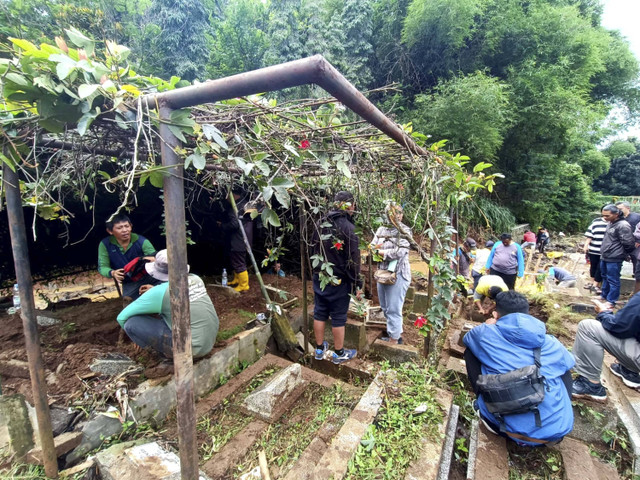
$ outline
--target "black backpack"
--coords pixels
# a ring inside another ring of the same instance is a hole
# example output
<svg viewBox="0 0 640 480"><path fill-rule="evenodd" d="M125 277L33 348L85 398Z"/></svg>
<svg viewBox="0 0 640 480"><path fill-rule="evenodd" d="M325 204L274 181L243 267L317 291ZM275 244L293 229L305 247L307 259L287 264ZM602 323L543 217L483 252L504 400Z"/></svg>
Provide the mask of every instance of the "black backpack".
<svg viewBox="0 0 640 480"><path fill-rule="evenodd" d="M545 377L540 374L540 359L541 349L537 347L534 351L534 365L530 365L501 374L478 375L477 387L489 412L493 414L500 424L500 432L505 433L504 416L532 412L535 416L536 426L541 428L541 420L538 406L545 398L545 389L549 390Z"/></svg>

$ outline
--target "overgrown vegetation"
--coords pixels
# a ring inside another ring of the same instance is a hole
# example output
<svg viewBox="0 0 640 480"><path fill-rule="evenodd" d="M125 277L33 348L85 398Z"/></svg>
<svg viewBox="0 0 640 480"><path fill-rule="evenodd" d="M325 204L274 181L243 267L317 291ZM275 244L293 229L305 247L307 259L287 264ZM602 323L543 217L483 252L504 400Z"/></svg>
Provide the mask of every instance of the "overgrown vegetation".
<svg viewBox="0 0 640 480"><path fill-rule="evenodd" d="M369 478L402 479L411 461L419 456L424 439L441 442L437 435L437 428L443 417L442 407L438 404L434 380L434 376L429 375L427 370L415 364L406 363L389 372L384 378L384 399L374 423L370 425L356 452L355 457L350 461L346 478L351 480ZM383 370L389 365L382 365Z"/></svg>

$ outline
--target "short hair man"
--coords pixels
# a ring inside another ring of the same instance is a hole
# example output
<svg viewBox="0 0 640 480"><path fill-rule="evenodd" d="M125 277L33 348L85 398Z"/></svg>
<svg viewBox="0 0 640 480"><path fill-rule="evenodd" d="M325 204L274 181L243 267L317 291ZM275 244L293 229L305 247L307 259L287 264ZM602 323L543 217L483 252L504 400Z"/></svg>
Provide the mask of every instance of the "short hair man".
<svg viewBox="0 0 640 480"><path fill-rule="evenodd" d="M148 273L161 284L155 286L143 288L144 292L139 298L130 304L118 315L117 320L132 341L142 348L151 347L166 358L173 358L172 343L172 322L168 276L168 266L167 250L161 250L157 254L154 262L147 263L145 267ZM200 277L190 273L188 277L188 288L192 346L192 353L194 357L202 357L210 352L215 342L219 326L219 320L212 302Z"/></svg>
<svg viewBox="0 0 640 480"><path fill-rule="evenodd" d="M508 291L508 287L502 278L502 277L495 275L485 275L480 277L474 292L474 303L478 308L481 314L489 313L484 308L482 303L485 297L492 299L495 299L498 294L504 291Z"/></svg>
<svg viewBox="0 0 640 480"><path fill-rule="evenodd" d="M627 387L636 388L640 387L640 333L640 293L636 293L623 308L614 315L610 305L596 301L597 319L583 319L579 324L572 351L576 361L575 370L579 375L573 383L572 393L575 398L589 398L595 400L604 401L607 395L606 390L600 381L605 350L615 357L617 361L610 366L611 371L617 376L621 378Z"/></svg>
<svg viewBox="0 0 640 480"><path fill-rule="evenodd" d="M464 355L469 379L472 387L478 396L477 403L478 413L485 424L495 433L500 432L499 421L487 408L481 394L478 394L477 381L480 374L502 374L534 363L534 349L540 348L540 372L545 378L546 384L544 400L538 405L541 423L536 426L536 415L532 412L504 416L504 435L518 443L533 446L559 441L573 429L573 414L570 395L571 376L570 371L574 364L574 359L564 346L553 336L546 334L546 327L544 323L528 314L529 306L526 296L514 291L508 291L496 295L496 308L493 318L474 328L464 336L463 341L467 348Z"/></svg>
<svg viewBox="0 0 640 480"><path fill-rule="evenodd" d="M601 294L602 300L608 302L611 306L615 306L620 294L620 277L622 265L627 256L631 254L635 248L635 240L630 225L623 217L623 213L614 205L609 204L604 206L602 210L602 217L608 223L602 243L601 248L601 259L600 268L603 281Z"/></svg>
<svg viewBox="0 0 640 480"><path fill-rule="evenodd" d="M117 214L109 219L105 225L109 236L104 238L100 243L98 249L98 271L103 277L113 278L122 283L123 296L134 299L138 298L140 294L139 290L142 285L149 284L154 285L159 282L147 275L139 281L133 281L125 275L124 266L136 258L146 256L151 260L157 251L149 240L142 236L132 232L132 224L128 216L124 214Z"/></svg>
<svg viewBox="0 0 640 480"><path fill-rule="evenodd" d="M635 281L635 286L634 293L640 292L640 263L639 259L640 255L640 214L631 211L629 202L622 201L615 204L622 213L624 218L629 224L633 233L635 241L635 249L631 257L633 265Z"/></svg>
<svg viewBox="0 0 640 480"><path fill-rule="evenodd" d="M314 331L316 343L315 359L323 360L329 344L324 340L325 323L331 319L335 350L332 356L332 363L339 364L354 358L357 354L356 349L344 349L345 328L352 289L355 285L357 294L361 296L360 261L359 239L355 232L355 226L352 218L355 211L355 202L353 194L342 190L335 195L334 207L320 222L313 236L312 253L316 259L313 278L314 302ZM321 266L326 262L332 263L333 275L336 279L334 284L330 283L323 286L320 276L324 271Z"/></svg>
<svg viewBox="0 0 640 480"><path fill-rule="evenodd" d="M510 290L515 289L516 277L524 277L524 257L522 249L520 245L512 241L512 235L509 233L504 233L500 237L501 241L497 242L493 247L486 264L486 269L493 275L497 275L503 278L503 279Z"/></svg>

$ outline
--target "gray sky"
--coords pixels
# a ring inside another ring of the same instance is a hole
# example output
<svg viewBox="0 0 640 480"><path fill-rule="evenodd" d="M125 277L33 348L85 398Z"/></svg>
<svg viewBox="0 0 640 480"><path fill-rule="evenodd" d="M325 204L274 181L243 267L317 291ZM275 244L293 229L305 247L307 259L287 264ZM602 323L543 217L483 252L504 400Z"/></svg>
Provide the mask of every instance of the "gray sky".
<svg viewBox="0 0 640 480"><path fill-rule="evenodd" d="M601 0L604 6L604 10L602 20L602 25L606 28L612 30L618 30L628 39L632 51L639 60L640 58L640 28L637 21L640 20L640 0ZM625 138L629 135L640 136L640 127L630 127L627 132L615 138Z"/></svg>

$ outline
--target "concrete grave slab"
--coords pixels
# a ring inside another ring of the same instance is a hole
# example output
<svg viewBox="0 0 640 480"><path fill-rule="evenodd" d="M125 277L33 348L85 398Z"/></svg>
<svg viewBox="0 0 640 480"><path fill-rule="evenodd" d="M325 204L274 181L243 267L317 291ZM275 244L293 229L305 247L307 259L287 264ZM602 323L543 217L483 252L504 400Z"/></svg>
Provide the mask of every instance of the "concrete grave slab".
<svg viewBox="0 0 640 480"><path fill-rule="evenodd" d="M89 369L93 372L99 373L105 375L115 376L130 371L134 372L143 370L143 367L127 356L119 353L112 353L96 359L89 365Z"/></svg>
<svg viewBox="0 0 640 480"><path fill-rule="evenodd" d="M417 360L420 356L420 351L416 348L410 345L403 345L391 344L378 338L373 344L371 348L371 353L388 360L393 365Z"/></svg>
<svg viewBox="0 0 640 480"><path fill-rule="evenodd" d="M316 480L325 480L331 478L338 480L343 478L347 470L348 465L368 427L375 417L382 403L382 390L385 372L379 372L364 394L355 408L338 433L333 439L329 448L320 460L309 478Z"/></svg>
<svg viewBox="0 0 640 480"><path fill-rule="evenodd" d="M294 391L300 387L305 383L301 375L301 365L296 363L289 366L275 375L259 388L246 397L243 404L244 408L266 421L273 422L276 418L276 414L281 406L287 404Z"/></svg>
<svg viewBox="0 0 640 480"><path fill-rule="evenodd" d="M601 462L591 456L589 447L587 444L571 438L565 438L562 442L553 448L561 453L563 462L566 480L606 480L619 478L614 467L612 472L602 464L602 468L597 468ZM610 475L615 472L615 476Z"/></svg>
<svg viewBox="0 0 640 480"><path fill-rule="evenodd" d="M96 454L96 462L99 468L102 480L180 480L180 459L175 453L165 450L155 442L145 444L146 440L119 444ZM199 480L208 480L205 474L200 473Z"/></svg>
<svg viewBox="0 0 640 480"><path fill-rule="evenodd" d="M82 437L82 432L67 432L54 437L54 446L57 458L67 453L77 447L81 443ZM30 450L27 455L27 460L31 463L42 465L44 464L44 456L41 448L39 446Z"/></svg>
<svg viewBox="0 0 640 480"><path fill-rule="evenodd" d="M15 454L17 458L23 458L34 445L34 441L33 430L30 419L26 401L23 395L20 394L0 396L0 450L4 450L9 454Z"/></svg>
<svg viewBox="0 0 640 480"><path fill-rule="evenodd" d="M475 445L475 452L470 448L469 455L470 459L473 453L475 453L474 460L469 462L467 476L467 480L507 480L509 476L508 453L506 446L506 439L491 433L478 421L473 421L476 425L472 428L472 432L475 436L470 442ZM473 471L469 470L473 467Z"/></svg>

